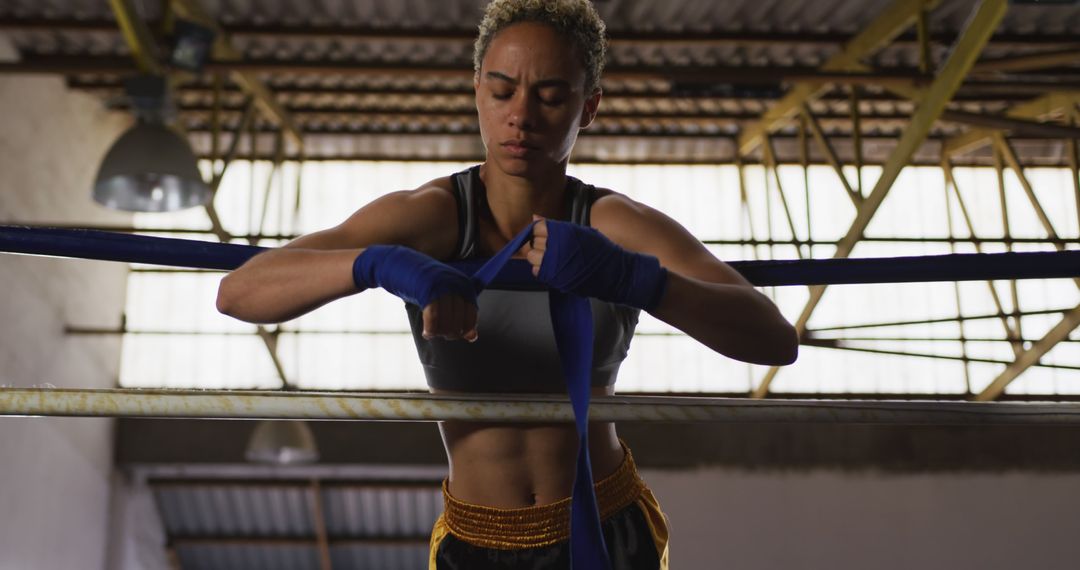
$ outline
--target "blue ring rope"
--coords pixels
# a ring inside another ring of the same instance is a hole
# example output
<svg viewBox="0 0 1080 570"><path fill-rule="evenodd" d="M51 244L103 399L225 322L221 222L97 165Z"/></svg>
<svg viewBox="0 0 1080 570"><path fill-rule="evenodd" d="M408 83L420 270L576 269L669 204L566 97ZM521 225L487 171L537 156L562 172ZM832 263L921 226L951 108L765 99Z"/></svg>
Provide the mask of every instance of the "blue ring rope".
<svg viewBox="0 0 1080 570"><path fill-rule="evenodd" d="M958 254L908 257L761 261L732 261L728 263L756 286L771 286L954 281L1080 277L1080 249L1068 251L979 254ZM19 226L0 226L0 251L8 252L230 271L266 248L255 246L115 233L95 230L61 229ZM529 264L523 260L510 260L489 288L545 290L532 276ZM471 275L485 260L454 262L450 264Z"/></svg>

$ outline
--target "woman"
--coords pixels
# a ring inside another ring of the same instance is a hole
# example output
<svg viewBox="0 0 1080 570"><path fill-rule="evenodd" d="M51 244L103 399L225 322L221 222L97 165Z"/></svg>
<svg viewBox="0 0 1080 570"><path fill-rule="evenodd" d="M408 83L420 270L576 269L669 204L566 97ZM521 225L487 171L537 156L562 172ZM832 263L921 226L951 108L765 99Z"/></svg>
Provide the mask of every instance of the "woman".
<svg viewBox="0 0 1080 570"><path fill-rule="evenodd" d="M479 167L428 183L415 190L388 194L365 206L339 226L299 238L286 246L257 256L221 281L218 310L250 322L275 322L293 318L335 299L378 285L406 299L420 357L432 391L561 392L565 390L554 349L544 293L486 291L476 298L467 277L441 261L494 254L535 220L534 238L517 254L532 263L534 274L553 287L590 297L595 323L593 394L612 394L616 371L626 352L641 308L722 354L751 363L781 365L795 361L798 337L771 302L673 220L612 190L594 188L566 175L568 160L580 129L590 126L601 100L599 81L605 55L604 25L588 0L494 0L487 8L475 49L475 95L486 159ZM568 563L566 524L578 439L572 425L442 423L450 470L444 489L447 507L432 536L431 568L565 568ZM640 481L612 423L590 425L590 449L607 546L614 568L667 568L667 527L656 501ZM562 269L577 259L602 259L626 269L619 278L605 271L567 275Z"/></svg>

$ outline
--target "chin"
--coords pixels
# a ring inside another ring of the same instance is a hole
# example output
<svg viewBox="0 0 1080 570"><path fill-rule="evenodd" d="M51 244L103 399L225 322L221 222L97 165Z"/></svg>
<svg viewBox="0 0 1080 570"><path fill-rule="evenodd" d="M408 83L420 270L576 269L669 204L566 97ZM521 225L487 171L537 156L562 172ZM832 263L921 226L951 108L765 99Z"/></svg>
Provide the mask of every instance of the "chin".
<svg viewBox="0 0 1080 570"><path fill-rule="evenodd" d="M537 174L545 172L553 166L537 159L530 160L520 158L502 157L496 160L500 170L509 175L514 176L526 177L533 174Z"/></svg>

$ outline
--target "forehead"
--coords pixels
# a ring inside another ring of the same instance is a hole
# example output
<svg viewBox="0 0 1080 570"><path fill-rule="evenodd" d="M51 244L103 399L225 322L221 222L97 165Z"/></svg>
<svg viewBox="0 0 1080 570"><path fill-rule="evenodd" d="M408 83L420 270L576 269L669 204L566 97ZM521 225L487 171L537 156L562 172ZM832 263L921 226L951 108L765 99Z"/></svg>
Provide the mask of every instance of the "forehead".
<svg viewBox="0 0 1080 570"><path fill-rule="evenodd" d="M541 23L523 22L513 24L499 31L492 40L484 56L482 64L483 71L496 71L509 75L524 73L538 75L544 78L557 77L569 79L585 75L584 66L576 54L571 42L552 27Z"/></svg>

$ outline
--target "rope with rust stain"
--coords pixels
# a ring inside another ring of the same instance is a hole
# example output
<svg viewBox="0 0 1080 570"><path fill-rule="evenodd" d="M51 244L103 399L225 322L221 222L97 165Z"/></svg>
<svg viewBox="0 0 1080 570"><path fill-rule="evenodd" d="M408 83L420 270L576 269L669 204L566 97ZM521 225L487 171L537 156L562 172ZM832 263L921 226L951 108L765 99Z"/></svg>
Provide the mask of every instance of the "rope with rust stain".
<svg viewBox="0 0 1080 570"><path fill-rule="evenodd" d="M213 390L179 390L28 388L0 388L0 416L158 417L163 418L355 420L368 421L433 421L456 420L503 422L570 422L574 420L569 401L564 395L457 395L414 393L350 393ZM1080 424L1080 403L1012 402L899 401L753 400L742 398L642 396L602 396L594 397L589 418L594 421L689 422L731 423L766 422L889 424L921 425Z"/></svg>

